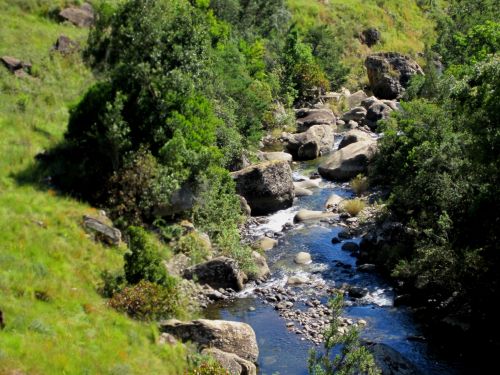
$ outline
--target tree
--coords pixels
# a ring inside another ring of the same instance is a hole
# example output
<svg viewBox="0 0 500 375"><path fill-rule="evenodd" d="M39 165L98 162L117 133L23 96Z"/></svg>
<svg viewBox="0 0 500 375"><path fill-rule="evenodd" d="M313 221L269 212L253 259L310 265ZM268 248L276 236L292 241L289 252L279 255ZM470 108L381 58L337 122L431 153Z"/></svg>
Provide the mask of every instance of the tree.
<svg viewBox="0 0 500 375"><path fill-rule="evenodd" d="M372 355L365 347L360 344L359 333L356 328L351 327L344 333L339 333L340 324L339 322L343 305L343 295L337 294L328 302L332 312L329 326L324 335L325 336L324 353L319 353L311 349L309 360L309 373L312 375L348 375L363 374L372 375L381 374L376 366ZM340 347L340 352L332 358L333 352Z"/></svg>

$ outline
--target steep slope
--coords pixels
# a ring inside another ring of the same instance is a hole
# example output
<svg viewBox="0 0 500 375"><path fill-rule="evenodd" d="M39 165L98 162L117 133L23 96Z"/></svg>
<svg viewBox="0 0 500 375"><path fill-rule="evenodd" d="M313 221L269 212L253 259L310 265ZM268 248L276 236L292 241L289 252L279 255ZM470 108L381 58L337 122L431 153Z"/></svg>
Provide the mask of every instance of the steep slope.
<svg viewBox="0 0 500 375"><path fill-rule="evenodd" d="M152 325L135 322L109 308L96 291L102 269L118 267L122 261L123 249L112 249L93 243L80 227L82 215L93 212L92 208L74 200L57 195L54 191L35 187L34 177L30 171L35 155L59 141L66 127L68 116L68 105L79 98L92 81L92 76L77 55L64 57L49 51L57 38L61 33L85 44L86 30L59 24L33 13L28 13L13 5L15 0L0 5L0 56L10 55L33 63L33 78L18 78L0 65L0 193L0 304L5 326L0 332L0 373L59 374L96 373L157 373L176 374L185 372L184 354L181 348L160 347L156 344L157 330Z"/></svg>

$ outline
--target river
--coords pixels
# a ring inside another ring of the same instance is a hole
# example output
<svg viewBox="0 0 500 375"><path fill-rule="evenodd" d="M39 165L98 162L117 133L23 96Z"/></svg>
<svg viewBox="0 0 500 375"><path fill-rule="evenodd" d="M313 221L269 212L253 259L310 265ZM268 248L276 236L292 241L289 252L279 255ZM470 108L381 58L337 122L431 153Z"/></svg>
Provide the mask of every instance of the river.
<svg viewBox="0 0 500 375"><path fill-rule="evenodd" d="M345 228L326 222L314 222L296 225L285 231L280 231L285 223L293 223L294 214L300 209L323 210L325 201L333 193L352 198L353 194L348 186L322 180L319 188L313 189L313 195L296 198L293 207L268 216L264 222L250 229L253 235L273 235L280 240L275 248L265 253L272 273L270 278L260 288L285 286L288 276L299 275L309 279L309 283L293 288L299 298L294 304L294 309L304 310L308 308L304 303L312 298L318 298L323 303L327 302L329 294L321 292L330 287L338 287L344 283L368 289L369 293L361 299L346 299L344 316L353 320L362 319L367 323L361 333L362 338L387 344L398 351L417 366L425 374L457 374L456 366L435 357L424 340L420 340L422 333L409 310L401 306L395 307L393 303L394 295L391 285L375 273L360 272L356 266L356 259L349 253L341 249L342 243L332 244L332 238ZM240 293L236 299L211 305L206 311L206 318L238 321L250 324L256 333L260 352L258 363L259 374L304 375L308 373L307 360L309 351L315 344L305 339L302 335L291 332L277 310L263 298L255 293L255 286L250 285ZM294 178L299 179L316 170L319 160L311 162L297 163L294 167ZM302 250L311 254L312 263L307 266L294 264L294 255ZM359 242L359 238L353 238L348 241Z"/></svg>

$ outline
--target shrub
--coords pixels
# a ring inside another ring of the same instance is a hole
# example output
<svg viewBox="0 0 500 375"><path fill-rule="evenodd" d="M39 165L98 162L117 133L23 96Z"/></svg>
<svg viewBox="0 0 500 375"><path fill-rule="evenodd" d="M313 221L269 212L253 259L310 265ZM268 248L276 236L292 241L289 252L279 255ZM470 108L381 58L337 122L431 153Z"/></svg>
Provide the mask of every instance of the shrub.
<svg viewBox="0 0 500 375"><path fill-rule="evenodd" d="M136 284L143 280L158 284L167 287L173 287L176 280L169 276L162 262L158 245L145 230L139 227L130 227L127 232L129 241L129 250L124 257L125 262L124 267L126 280L131 284Z"/></svg>
<svg viewBox="0 0 500 375"><path fill-rule="evenodd" d="M181 311L180 304L180 298L178 290L173 286L166 287L162 285L155 284L145 280L141 280L138 284L126 288L112 297L109 301L110 306L119 311L127 313L130 317L141 320L156 320L170 318L179 315Z"/></svg>
<svg viewBox="0 0 500 375"><path fill-rule="evenodd" d="M214 361L210 361L212 362L204 362L196 367L192 369L187 372L187 375L230 375L229 371L225 369L218 363Z"/></svg>
<svg viewBox="0 0 500 375"><path fill-rule="evenodd" d="M366 205L364 201L360 199L356 198L356 199L347 200L343 201L341 206L341 210L348 213L348 214L352 216L356 216L364 209Z"/></svg>
<svg viewBox="0 0 500 375"><path fill-rule="evenodd" d="M194 231L181 237L178 241L175 247L175 251L182 253L190 257L193 264L197 264L207 260L212 253L209 243L202 238L200 233Z"/></svg>
<svg viewBox="0 0 500 375"><path fill-rule="evenodd" d="M361 196L362 195L367 191L369 186L368 179L367 177L362 175L361 173L354 178L350 181L350 185L352 189L357 196Z"/></svg>
<svg viewBox="0 0 500 375"><path fill-rule="evenodd" d="M99 287L98 290L101 295L106 298L111 298L116 294L122 291L126 285L126 281L125 277L122 272L112 273L106 270L101 273L101 277L102 283Z"/></svg>

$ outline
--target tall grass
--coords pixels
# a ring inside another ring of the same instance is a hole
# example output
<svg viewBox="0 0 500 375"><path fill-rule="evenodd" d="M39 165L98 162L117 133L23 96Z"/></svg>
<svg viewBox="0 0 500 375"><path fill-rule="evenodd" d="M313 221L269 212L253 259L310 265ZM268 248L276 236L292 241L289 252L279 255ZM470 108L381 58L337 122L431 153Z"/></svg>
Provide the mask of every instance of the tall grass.
<svg viewBox="0 0 500 375"><path fill-rule="evenodd" d="M94 209L72 199L60 196L54 190L20 182L18 175L33 165L35 155L61 140L68 118L68 106L78 98L92 82L92 75L77 56L63 57L49 52L59 34L65 34L84 45L87 31L67 25L59 25L35 13L29 13L9 1L0 3L0 55L9 55L33 62L34 79L18 79L0 65L0 204L0 268L0 308L3 312L5 327L0 333L0 374L18 372L34 374L107 374L156 373L183 374L186 368L184 350L180 347L160 347L156 345L157 331L154 326L134 321L108 307L96 291L102 269L121 269L124 249L107 248L92 242L79 225L83 214L96 214Z"/></svg>

